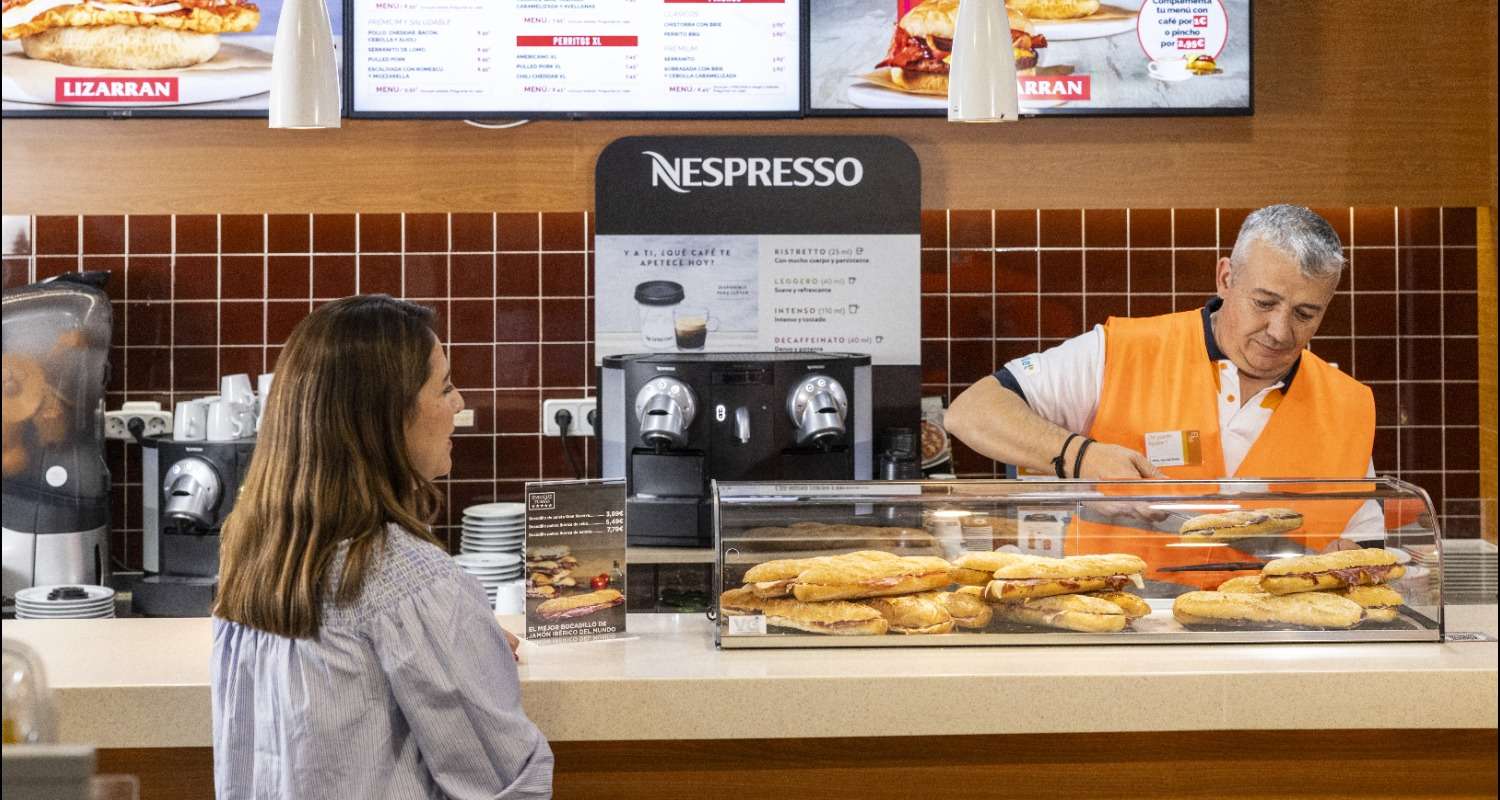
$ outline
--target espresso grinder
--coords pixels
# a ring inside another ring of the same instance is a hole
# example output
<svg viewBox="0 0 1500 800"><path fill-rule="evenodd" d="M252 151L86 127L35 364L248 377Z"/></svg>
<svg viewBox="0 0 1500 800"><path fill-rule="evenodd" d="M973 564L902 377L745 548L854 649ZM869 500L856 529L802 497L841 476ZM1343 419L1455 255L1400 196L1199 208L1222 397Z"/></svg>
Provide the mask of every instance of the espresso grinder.
<svg viewBox="0 0 1500 800"><path fill-rule="evenodd" d="M178 440L168 437L141 438L143 461L143 565L148 574L133 588L133 612L143 616L198 617L209 615L217 586L220 530L229 515L247 471L255 445L253 437L226 441Z"/></svg>
<svg viewBox="0 0 1500 800"><path fill-rule="evenodd" d="M716 480L835 480L870 479L872 470L871 361L868 355L829 353L661 353L606 357L601 368L601 449L603 477L626 479L626 535L631 546L706 547L712 545L711 481Z"/></svg>

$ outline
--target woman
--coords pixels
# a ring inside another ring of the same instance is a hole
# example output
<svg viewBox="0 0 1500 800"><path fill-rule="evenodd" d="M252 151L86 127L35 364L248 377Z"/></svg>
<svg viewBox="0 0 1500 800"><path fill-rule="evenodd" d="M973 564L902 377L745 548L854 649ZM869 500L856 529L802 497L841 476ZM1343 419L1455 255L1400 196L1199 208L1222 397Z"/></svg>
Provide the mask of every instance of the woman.
<svg viewBox="0 0 1500 800"><path fill-rule="evenodd" d="M433 314L423 307L377 295L345 298L318 308L294 329L279 360L257 447L238 501L223 530L219 589L213 626L212 698L216 795L228 798L513 798L550 796L553 760L549 745L521 709L512 645L496 622L480 585L457 567L432 535L428 524L441 498L432 481L450 470L453 416L464 403L449 381L447 359L430 326Z"/></svg>

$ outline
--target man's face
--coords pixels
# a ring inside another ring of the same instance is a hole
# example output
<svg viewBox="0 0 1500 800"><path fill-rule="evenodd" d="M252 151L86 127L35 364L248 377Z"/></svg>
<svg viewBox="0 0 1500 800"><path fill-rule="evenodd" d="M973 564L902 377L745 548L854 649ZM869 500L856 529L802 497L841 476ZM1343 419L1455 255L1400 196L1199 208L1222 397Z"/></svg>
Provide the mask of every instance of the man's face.
<svg viewBox="0 0 1500 800"><path fill-rule="evenodd" d="M1215 331L1218 344L1241 373L1255 379L1270 380L1278 378L1290 368L1317 330L1338 283L1338 276L1321 279L1308 278L1302 274L1294 257L1261 241L1254 241L1248 249L1246 262L1231 274L1230 259L1221 257L1216 268L1217 292L1224 302L1216 317Z"/></svg>

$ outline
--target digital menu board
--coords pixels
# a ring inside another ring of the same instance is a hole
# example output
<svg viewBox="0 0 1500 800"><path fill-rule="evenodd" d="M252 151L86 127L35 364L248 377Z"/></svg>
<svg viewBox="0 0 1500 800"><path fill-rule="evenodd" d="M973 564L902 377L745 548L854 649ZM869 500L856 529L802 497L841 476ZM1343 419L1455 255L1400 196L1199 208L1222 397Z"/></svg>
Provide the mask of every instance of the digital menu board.
<svg viewBox="0 0 1500 800"><path fill-rule="evenodd" d="M351 44L347 65L351 116L387 117L602 116L797 116L801 110L801 3L797 0L352 0L349 11Z"/></svg>
<svg viewBox="0 0 1500 800"><path fill-rule="evenodd" d="M1251 29L1250 0L1007 0L1021 113L1032 115L1093 115L1251 114L1252 110ZM807 110L810 115L945 115L952 39L958 0L809 0L807 65L809 85Z"/></svg>

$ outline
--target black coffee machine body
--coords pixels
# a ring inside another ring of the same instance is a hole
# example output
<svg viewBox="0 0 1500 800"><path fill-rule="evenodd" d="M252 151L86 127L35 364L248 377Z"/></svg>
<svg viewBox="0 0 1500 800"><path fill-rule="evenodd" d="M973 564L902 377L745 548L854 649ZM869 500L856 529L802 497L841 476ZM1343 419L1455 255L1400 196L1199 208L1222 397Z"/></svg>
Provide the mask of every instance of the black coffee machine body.
<svg viewBox="0 0 1500 800"><path fill-rule="evenodd" d="M868 479L872 476L871 363L868 355L833 353L662 353L605 357L600 373L600 433L603 477L625 478L627 493L627 538L631 546L712 546L711 480L835 480Z"/></svg>
<svg viewBox="0 0 1500 800"><path fill-rule="evenodd" d="M255 444L254 438L225 441L182 441L164 437L143 439L143 561L147 575L133 588L133 612L143 616L196 617L209 616L217 587L220 531L232 508L250 463Z"/></svg>

